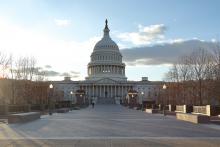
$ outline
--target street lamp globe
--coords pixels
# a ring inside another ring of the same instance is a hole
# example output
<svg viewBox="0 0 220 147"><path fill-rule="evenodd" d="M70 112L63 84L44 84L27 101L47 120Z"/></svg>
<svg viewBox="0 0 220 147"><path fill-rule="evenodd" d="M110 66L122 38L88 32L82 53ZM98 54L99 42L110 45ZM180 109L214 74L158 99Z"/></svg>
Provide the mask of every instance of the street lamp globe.
<svg viewBox="0 0 220 147"><path fill-rule="evenodd" d="M53 84L50 84L49 87L51 90L53 88Z"/></svg>
<svg viewBox="0 0 220 147"><path fill-rule="evenodd" d="M163 88L163 89L167 89L167 87L164 83Z"/></svg>
<svg viewBox="0 0 220 147"><path fill-rule="evenodd" d="M141 95L144 95L144 92L142 90Z"/></svg>

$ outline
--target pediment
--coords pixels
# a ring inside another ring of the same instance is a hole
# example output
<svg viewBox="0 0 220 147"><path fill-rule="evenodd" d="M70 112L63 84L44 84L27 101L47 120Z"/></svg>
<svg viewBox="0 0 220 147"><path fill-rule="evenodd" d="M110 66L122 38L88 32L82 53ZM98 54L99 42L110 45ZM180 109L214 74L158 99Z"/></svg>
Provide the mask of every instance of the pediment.
<svg viewBox="0 0 220 147"><path fill-rule="evenodd" d="M102 78L104 79L97 80L96 83L103 84L103 83L108 84L113 84L118 83L116 81L109 78Z"/></svg>

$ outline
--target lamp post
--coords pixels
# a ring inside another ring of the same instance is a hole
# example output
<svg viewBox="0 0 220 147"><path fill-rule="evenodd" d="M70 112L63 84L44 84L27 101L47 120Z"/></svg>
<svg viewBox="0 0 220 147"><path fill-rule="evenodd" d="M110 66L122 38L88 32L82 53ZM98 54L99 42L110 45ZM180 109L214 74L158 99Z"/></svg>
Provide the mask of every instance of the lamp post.
<svg viewBox="0 0 220 147"><path fill-rule="evenodd" d="M49 86L49 107L48 105L49 111L49 115L52 115L51 104L51 98L53 94L53 85L51 83Z"/></svg>
<svg viewBox="0 0 220 147"><path fill-rule="evenodd" d="M165 112L165 101L164 103L165 95L163 98L163 115L165 116L166 115ZM167 88L168 87L164 84L162 88L164 89L165 92Z"/></svg>
<svg viewBox="0 0 220 147"><path fill-rule="evenodd" d="M132 96L132 106L133 108L134 99L133 101L134 95L133 93Z"/></svg>
<svg viewBox="0 0 220 147"><path fill-rule="evenodd" d="M71 99L71 104L70 105L72 111L73 100L73 96L72 98L73 92L74 91L70 91Z"/></svg>
<svg viewBox="0 0 220 147"><path fill-rule="evenodd" d="M80 99L82 99L82 94L80 94ZM84 104L84 99L83 101L83 106Z"/></svg>
<svg viewBox="0 0 220 147"><path fill-rule="evenodd" d="M141 102L142 104L141 109L143 112L143 100L144 92L142 90L141 95Z"/></svg>

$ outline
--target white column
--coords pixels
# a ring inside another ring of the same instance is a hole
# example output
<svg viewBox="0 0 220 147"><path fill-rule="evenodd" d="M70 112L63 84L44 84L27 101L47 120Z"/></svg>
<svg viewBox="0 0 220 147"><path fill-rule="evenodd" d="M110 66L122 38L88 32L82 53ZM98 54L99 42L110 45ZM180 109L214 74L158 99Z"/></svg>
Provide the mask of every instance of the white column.
<svg viewBox="0 0 220 147"><path fill-rule="evenodd" d="M120 98L120 84L118 87L118 94Z"/></svg>
<svg viewBox="0 0 220 147"><path fill-rule="evenodd" d="M110 97L112 97L112 85L110 85Z"/></svg>
<svg viewBox="0 0 220 147"><path fill-rule="evenodd" d="M96 85L95 92L96 97L98 97L98 93L99 95L98 90L98 85Z"/></svg>
<svg viewBox="0 0 220 147"><path fill-rule="evenodd" d="M121 95L122 99L124 96L123 92L123 88L124 88L122 84L122 97Z"/></svg>
<svg viewBox="0 0 220 147"><path fill-rule="evenodd" d="M104 86L104 98L105 96L105 84Z"/></svg>
<svg viewBox="0 0 220 147"><path fill-rule="evenodd" d="M101 85L99 85L99 97L101 97Z"/></svg>
<svg viewBox="0 0 220 147"><path fill-rule="evenodd" d="M115 86L115 98L116 96L116 84Z"/></svg>
<svg viewBox="0 0 220 147"><path fill-rule="evenodd" d="M85 85L85 96L87 93L87 85Z"/></svg>
<svg viewBox="0 0 220 147"><path fill-rule="evenodd" d="M93 89L92 90L92 94L94 97L94 83L92 86Z"/></svg>
<svg viewBox="0 0 220 147"><path fill-rule="evenodd" d="M89 84L88 89L88 93L90 99L91 97L91 92L90 94L91 90L91 86Z"/></svg>

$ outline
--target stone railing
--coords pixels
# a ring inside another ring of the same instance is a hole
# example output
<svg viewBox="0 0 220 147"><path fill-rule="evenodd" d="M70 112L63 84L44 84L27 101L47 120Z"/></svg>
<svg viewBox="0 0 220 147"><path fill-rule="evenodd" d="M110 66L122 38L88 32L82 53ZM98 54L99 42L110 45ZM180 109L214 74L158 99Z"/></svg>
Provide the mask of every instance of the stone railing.
<svg viewBox="0 0 220 147"><path fill-rule="evenodd" d="M184 112L184 105L176 105L176 111L183 112Z"/></svg>
<svg viewBox="0 0 220 147"><path fill-rule="evenodd" d="M29 112L31 109L31 105L8 105L8 111L12 113L23 112Z"/></svg>
<svg viewBox="0 0 220 147"><path fill-rule="evenodd" d="M17 113L30 112L34 106L32 108L32 106L27 104L25 105L11 105L3 104L5 105L0 105L0 115L7 115L13 113ZM35 110L34 108L33 110ZM37 109L38 111L38 108Z"/></svg>
<svg viewBox="0 0 220 147"><path fill-rule="evenodd" d="M193 106L193 113L206 114L207 114L207 110L206 106Z"/></svg>
<svg viewBox="0 0 220 147"><path fill-rule="evenodd" d="M8 113L8 106L6 105L0 105L0 115L7 115Z"/></svg>
<svg viewBox="0 0 220 147"><path fill-rule="evenodd" d="M193 110L192 106L186 105L176 105L176 111L175 112L187 113L191 113Z"/></svg>
<svg viewBox="0 0 220 147"><path fill-rule="evenodd" d="M204 106L193 106L193 112L191 113L197 114L201 114L211 116L219 115L220 113L220 107L219 106L215 106L208 105Z"/></svg>

